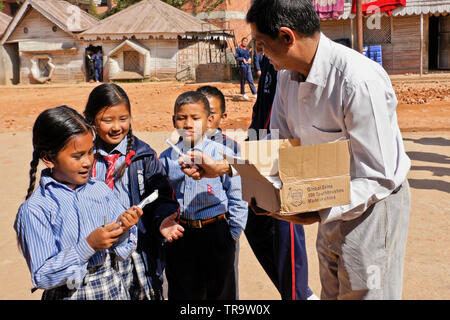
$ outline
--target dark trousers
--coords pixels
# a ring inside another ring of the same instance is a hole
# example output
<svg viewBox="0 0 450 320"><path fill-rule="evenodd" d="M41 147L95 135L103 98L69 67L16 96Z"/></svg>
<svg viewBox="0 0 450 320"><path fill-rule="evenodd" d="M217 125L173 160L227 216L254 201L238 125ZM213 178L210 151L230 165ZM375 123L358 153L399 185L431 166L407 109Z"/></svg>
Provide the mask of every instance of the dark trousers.
<svg viewBox="0 0 450 320"><path fill-rule="evenodd" d="M184 236L170 243L166 243L166 273L168 284L168 300L236 300L236 288L234 267L236 243L231 236L227 220L225 218L197 229L185 227Z"/></svg>
<svg viewBox="0 0 450 320"><path fill-rule="evenodd" d="M279 292L283 300L306 300L312 293L308 286L308 269L304 230L303 226L275 219L271 217L263 215L256 215L249 209L247 224L245 234L251 248L259 262Z"/></svg>
<svg viewBox="0 0 450 320"><path fill-rule="evenodd" d="M103 68L95 68L95 81L99 81L102 82L103 80Z"/></svg>
<svg viewBox="0 0 450 320"><path fill-rule="evenodd" d="M247 81L249 84L252 94L256 94L257 92L256 88L255 87L251 69L251 66L249 65L241 65L240 69L241 73L241 94L245 94L245 82Z"/></svg>

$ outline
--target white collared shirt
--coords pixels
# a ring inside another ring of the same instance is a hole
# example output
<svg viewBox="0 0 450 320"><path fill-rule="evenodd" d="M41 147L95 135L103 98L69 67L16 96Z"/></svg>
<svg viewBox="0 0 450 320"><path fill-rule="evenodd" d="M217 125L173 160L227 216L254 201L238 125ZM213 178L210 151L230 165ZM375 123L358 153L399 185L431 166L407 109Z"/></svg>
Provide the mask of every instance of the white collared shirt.
<svg viewBox="0 0 450 320"><path fill-rule="evenodd" d="M342 139L349 139L350 145L351 204L334 207L320 211L321 221L325 223L337 220L351 220L362 214L372 204L386 197L405 180L411 164L404 147L396 116L397 99L388 75L380 65L356 51L334 42L321 33L317 51L310 72L305 81L300 82L292 77L296 73L286 70L278 71L278 82L272 110L270 127L273 138L275 129L279 129L279 138L300 138L303 146L330 142Z"/></svg>

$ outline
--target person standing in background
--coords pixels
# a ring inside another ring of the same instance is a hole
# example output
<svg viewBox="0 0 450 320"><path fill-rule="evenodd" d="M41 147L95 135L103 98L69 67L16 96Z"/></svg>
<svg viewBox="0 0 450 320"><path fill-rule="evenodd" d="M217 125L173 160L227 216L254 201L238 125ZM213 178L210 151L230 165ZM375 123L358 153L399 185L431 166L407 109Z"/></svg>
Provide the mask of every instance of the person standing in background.
<svg viewBox="0 0 450 320"><path fill-rule="evenodd" d="M241 80L240 86L242 97L247 100L250 98L245 94L245 83L248 82L253 96L256 96L257 92L253 79L251 67L251 62L250 53L247 46L248 42L247 38L245 36L241 41L241 45L237 47L235 54L235 58L240 68Z"/></svg>

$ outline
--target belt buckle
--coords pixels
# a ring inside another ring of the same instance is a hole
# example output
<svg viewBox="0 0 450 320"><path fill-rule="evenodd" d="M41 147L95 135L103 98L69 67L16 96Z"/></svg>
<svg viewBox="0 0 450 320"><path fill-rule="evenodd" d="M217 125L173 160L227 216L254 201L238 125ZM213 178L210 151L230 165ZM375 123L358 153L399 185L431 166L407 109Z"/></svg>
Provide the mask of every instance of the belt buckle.
<svg viewBox="0 0 450 320"><path fill-rule="evenodd" d="M201 220L192 220L191 222L193 227L196 228L202 228L202 224Z"/></svg>

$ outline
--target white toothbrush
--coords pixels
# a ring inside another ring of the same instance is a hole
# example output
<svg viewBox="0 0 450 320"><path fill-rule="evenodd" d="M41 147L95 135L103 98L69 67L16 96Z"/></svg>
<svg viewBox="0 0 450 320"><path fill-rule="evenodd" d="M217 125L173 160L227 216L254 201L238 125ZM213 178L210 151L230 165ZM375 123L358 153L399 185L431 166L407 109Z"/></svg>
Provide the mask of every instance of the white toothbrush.
<svg viewBox="0 0 450 320"><path fill-rule="evenodd" d="M151 203L157 199L158 197L158 190L155 190L154 192L140 202L137 206L142 209L147 205Z"/></svg>

